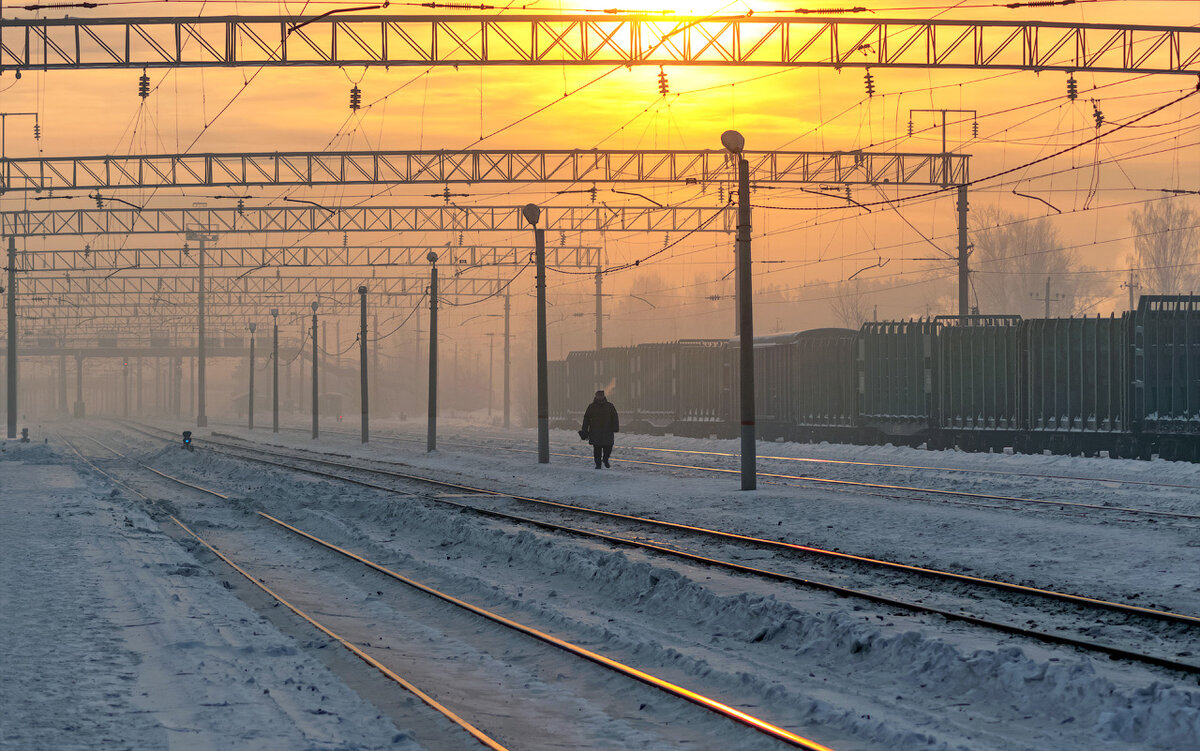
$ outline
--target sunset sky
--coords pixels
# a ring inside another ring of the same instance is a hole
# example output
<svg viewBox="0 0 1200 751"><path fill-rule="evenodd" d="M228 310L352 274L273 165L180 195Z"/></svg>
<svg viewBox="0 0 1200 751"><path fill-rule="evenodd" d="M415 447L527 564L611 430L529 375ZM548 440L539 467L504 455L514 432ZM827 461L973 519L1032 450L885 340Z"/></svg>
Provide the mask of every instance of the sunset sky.
<svg viewBox="0 0 1200 751"><path fill-rule="evenodd" d="M0 111L38 111L43 139L33 142L30 119L9 118L6 147L9 157L122 154L399 149L720 149L719 133L736 127L753 150L819 150L940 151L943 135L933 114L914 115L914 136L906 136L911 109L975 109L979 136L973 137L972 117L951 114L946 146L972 155L972 178L1000 173L1094 137L1096 107L1111 128L1194 91L1194 76L1076 73L1080 98L1070 102L1064 72L872 68L876 95L867 98L863 70L666 66L669 95L658 94L658 66L619 68L557 65L544 67L277 68L150 70L152 94L144 103L137 95L138 71L52 71L0 76ZM754 192L754 251L757 288L784 290L775 302L765 296L759 311L762 332L837 324L829 306L853 276L880 318L952 313L957 308L953 263L920 260L956 252L954 192L865 211L791 187ZM1069 273L1102 270L1085 276L1099 289L1082 312L1106 314L1126 308L1132 208L1172 190L1200 190L1199 96L1183 100L1108 138L971 188L972 220L999 209L1023 217L1044 217L1078 261ZM730 299L698 305L695 298L731 293L732 236L697 234L640 267L609 276L605 292L649 294L654 310L615 299L609 328L618 338L696 336L733 320ZM1200 2L1081 2L1070 6L1010 9L987 3L924 6L868 5L876 18L1006 19L1193 26L1200 23ZM341 7L327 3L148 3L38 11L47 14L136 15L314 14ZM587 204L587 193L554 194L563 186L451 186L463 204ZM286 192L326 204L374 202L438 204L429 185L388 189L356 187ZM617 194L600 185L600 198L611 205L645 205L646 198L667 205L715 205L719 196L695 186L611 186L646 197ZM560 236L550 227L551 243L603 244L607 265L636 260L664 246L663 235ZM128 200L157 206L230 205L232 191L160 190L119 193ZM591 312L592 281L551 277L551 298L570 312ZM796 7L794 3L667 6L676 13L767 14ZM580 316L561 322L566 348L588 346L593 323ZM860 203L896 199L922 191L861 186L851 196ZM525 14L582 13L586 4L543 3L526 6ZM446 243L448 236L371 238L370 242L403 245ZM280 197L280 190L253 188L244 192L255 206ZM530 238L490 235L463 242L528 244ZM349 89L359 84L365 107L355 114L348 109ZM29 247L68 247L72 240L29 240ZM4 210L22 209L26 197L0 198ZM424 9L393 4L384 13L419 13ZM664 7L635 1L621 8L655 10ZM1045 278L1029 279L1030 292L1042 293ZM91 203L82 198L55 204L64 209ZM531 273L515 284L525 292L533 287ZM33 17L32 11L5 9L5 16ZM1200 209L1196 196L1171 199ZM983 272L972 277L976 287L990 283Z"/></svg>

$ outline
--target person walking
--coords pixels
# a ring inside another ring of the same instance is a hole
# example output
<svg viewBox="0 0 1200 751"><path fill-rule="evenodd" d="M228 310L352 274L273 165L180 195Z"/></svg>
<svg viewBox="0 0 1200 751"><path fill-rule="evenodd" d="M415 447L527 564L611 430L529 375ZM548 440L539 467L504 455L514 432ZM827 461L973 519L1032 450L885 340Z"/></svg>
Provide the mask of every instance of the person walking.
<svg viewBox="0 0 1200 751"><path fill-rule="evenodd" d="M607 401L604 390L600 390L595 393L593 402L585 410L580 433L594 448L595 469L600 469L602 465L607 468L611 466L609 460L615 441L615 433L619 431L619 420L617 411L614 405Z"/></svg>

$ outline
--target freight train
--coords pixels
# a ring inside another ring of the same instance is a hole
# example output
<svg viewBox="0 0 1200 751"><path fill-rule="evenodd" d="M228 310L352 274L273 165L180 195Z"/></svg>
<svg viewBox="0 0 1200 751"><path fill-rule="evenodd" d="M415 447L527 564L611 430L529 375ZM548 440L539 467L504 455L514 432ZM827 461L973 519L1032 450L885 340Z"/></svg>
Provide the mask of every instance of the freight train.
<svg viewBox="0 0 1200 751"><path fill-rule="evenodd" d="M928 448L1080 455L1200 461L1200 296L1142 296L1136 310L1108 317L1026 319L1016 316L946 316L918 320L865 323L860 330L829 328L755 338L756 431L760 440L924 446ZM620 409L623 432L725 437L738 436L739 344L737 340L678 340L571 353L564 360L549 363L552 424L575 429L596 388L605 388Z"/></svg>

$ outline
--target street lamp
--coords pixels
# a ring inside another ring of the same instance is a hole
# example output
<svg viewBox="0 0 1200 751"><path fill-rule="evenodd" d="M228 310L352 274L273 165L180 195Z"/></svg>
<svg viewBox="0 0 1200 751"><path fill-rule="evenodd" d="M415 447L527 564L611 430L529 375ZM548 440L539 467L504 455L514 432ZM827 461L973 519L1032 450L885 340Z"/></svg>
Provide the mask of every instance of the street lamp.
<svg viewBox="0 0 1200 751"><path fill-rule="evenodd" d="M255 332L257 324L251 321L248 325L250 333L249 364L248 410L248 429L253 431L254 425L254 403L255 391L254 387L255 367Z"/></svg>
<svg viewBox="0 0 1200 751"><path fill-rule="evenodd" d="M437 390L437 271L436 264L438 257L436 252L430 251L427 255L427 259L431 264L429 296L430 306L429 357L427 432L427 452L432 452L436 450Z"/></svg>
<svg viewBox="0 0 1200 751"><path fill-rule="evenodd" d="M312 317L312 439L317 439L319 435L319 399L318 376L318 319L317 315L318 301L311 302Z"/></svg>
<svg viewBox="0 0 1200 751"><path fill-rule="evenodd" d="M270 311L273 321L273 348L272 352L273 378L273 399L272 404L273 410L272 433L279 433L279 378L278 355L278 309L272 309Z"/></svg>
<svg viewBox="0 0 1200 751"><path fill-rule="evenodd" d="M547 361L546 286L545 261L545 244L544 229L537 226L541 211L537 205L530 203L523 207L522 213L527 222L534 227L535 243L537 307L537 368L538 464L549 464L548 368Z"/></svg>
<svg viewBox="0 0 1200 751"><path fill-rule="evenodd" d="M751 261L751 219L749 197L749 165L743 154L745 139L739 132L730 130L723 133L720 138L722 145L736 158L738 177L738 211L736 264L740 374L741 457L741 490L752 490L756 489L756 455L754 369Z"/></svg>

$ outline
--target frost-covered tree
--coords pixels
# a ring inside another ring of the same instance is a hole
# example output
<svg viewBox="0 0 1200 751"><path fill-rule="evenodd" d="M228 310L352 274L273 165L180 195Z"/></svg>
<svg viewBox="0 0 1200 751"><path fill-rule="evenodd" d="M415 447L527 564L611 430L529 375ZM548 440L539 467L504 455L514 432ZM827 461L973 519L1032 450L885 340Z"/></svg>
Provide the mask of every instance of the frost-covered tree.
<svg viewBox="0 0 1200 751"><path fill-rule="evenodd" d="M838 284L835 290L835 296L831 302L831 311L838 322L847 329L859 329L871 316L871 306L868 302L863 285L859 280L850 280Z"/></svg>
<svg viewBox="0 0 1200 751"><path fill-rule="evenodd" d="M1197 256L1197 221L1200 217L1180 198L1147 201L1129 214L1135 235L1134 239L1133 262L1138 283L1143 294L1180 294L1200 291L1200 260Z"/></svg>
<svg viewBox="0 0 1200 751"><path fill-rule="evenodd" d="M1017 314L1027 317L1044 316L1046 279L1051 279L1051 317L1071 315L1087 311L1095 299L1095 280L1085 275L1069 273L1083 270L1075 254L1063 248L1048 218L1029 219L994 207L987 207L974 212L971 233L973 248L971 259L973 287L980 312L986 314Z"/></svg>

